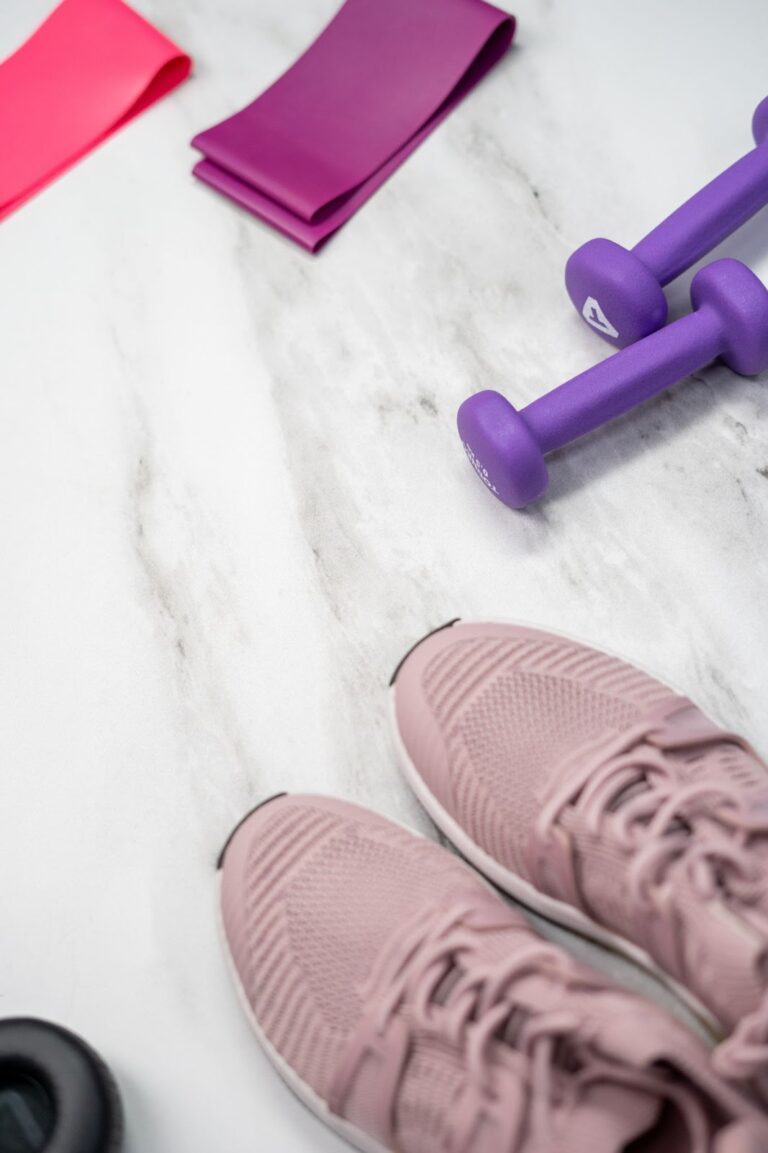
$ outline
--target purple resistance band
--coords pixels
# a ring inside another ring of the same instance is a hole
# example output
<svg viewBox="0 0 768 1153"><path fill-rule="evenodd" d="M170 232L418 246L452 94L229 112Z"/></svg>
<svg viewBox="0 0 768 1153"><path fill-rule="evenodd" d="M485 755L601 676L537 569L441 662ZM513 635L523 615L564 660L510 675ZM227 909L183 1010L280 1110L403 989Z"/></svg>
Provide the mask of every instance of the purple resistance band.
<svg viewBox="0 0 768 1153"><path fill-rule="evenodd" d="M313 252L355 212L504 54L514 35L515 19L481 0L349 0L300 59L257 100L228 119L196 136L192 143L205 157L194 167L194 174Z"/></svg>

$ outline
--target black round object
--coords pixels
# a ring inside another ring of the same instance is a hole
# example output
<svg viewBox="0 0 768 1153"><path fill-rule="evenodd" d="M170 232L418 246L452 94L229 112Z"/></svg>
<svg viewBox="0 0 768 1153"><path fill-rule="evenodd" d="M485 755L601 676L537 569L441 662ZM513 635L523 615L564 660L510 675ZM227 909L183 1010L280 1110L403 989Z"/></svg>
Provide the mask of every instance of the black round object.
<svg viewBox="0 0 768 1153"><path fill-rule="evenodd" d="M122 1113L117 1087L107 1067L93 1050L76 1035L57 1025L32 1018L0 1019L0 1153L117 1153L122 1143Z"/></svg>

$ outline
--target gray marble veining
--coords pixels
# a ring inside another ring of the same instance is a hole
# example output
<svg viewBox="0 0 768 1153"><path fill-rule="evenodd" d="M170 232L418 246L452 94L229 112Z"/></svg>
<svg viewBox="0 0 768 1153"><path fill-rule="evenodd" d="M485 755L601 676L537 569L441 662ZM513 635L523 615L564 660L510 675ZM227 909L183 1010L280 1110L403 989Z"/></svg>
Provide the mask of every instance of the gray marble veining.
<svg viewBox="0 0 768 1153"><path fill-rule="evenodd" d="M6 882L0 891L0 1015L27 1011L65 1021L90 1037L113 1063L126 1096L130 1153L338 1150L341 1146L291 1099L261 1058L235 1003L216 936L214 858L232 823L262 794L288 788L339 792L431 832L395 771L387 730L386 682L402 651L427 629L453 616L512 618L552 626L616 650L681 686L718 717L768 749L768 435L768 377L745 381L716 366L553 458L547 500L519 515L491 500L468 468L454 431L455 408L472 389L498 386L522 405L608 352L571 313L561 282L567 253L595 233L631 244L683 198L748 148L751 110L764 93L768 9L758 0L651 0L645 4L519 0L519 41L507 58L320 255L313 259L191 179L190 136L250 100L295 58L333 12L335 0L137 0L137 6L196 56L196 77L108 142L0 226L0 476L2 480L0 598L0 857ZM9 0L0 11L0 54L10 51L48 10L48 0ZM723 248L768 277L768 216L764 211ZM674 313L684 311L689 276L671 290Z"/></svg>

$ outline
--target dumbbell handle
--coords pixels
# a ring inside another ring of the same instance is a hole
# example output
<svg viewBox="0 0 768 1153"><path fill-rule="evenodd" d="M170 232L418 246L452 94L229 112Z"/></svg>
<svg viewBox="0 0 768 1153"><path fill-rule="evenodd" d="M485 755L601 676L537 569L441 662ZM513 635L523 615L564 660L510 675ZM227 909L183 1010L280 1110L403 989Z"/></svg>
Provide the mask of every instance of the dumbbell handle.
<svg viewBox="0 0 768 1153"><path fill-rule="evenodd" d="M714 360L724 351L723 329L717 315L705 307L682 318L638 343L618 352L534 401L520 413L543 453L554 450L606 423Z"/></svg>
<svg viewBox="0 0 768 1153"><path fill-rule="evenodd" d="M755 148L714 179L662 222L634 247L633 252L664 286L696 262L749 219L768 202L768 144L758 144Z"/></svg>

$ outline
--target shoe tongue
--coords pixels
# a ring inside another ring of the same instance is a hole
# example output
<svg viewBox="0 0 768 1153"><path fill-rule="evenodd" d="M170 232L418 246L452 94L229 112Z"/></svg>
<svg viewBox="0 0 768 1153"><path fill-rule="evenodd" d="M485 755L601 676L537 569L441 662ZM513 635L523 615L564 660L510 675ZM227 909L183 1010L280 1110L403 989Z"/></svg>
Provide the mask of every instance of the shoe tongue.
<svg viewBox="0 0 768 1153"><path fill-rule="evenodd" d="M636 1139L652 1131L658 1120L663 1102L659 1097L640 1089L596 1081L582 1090L576 1104L553 1117L552 1144L533 1144L521 1134L509 1151L504 1147L505 1153L565 1153L578 1149L589 1149L591 1153L624 1153ZM395 1132L397 1147L407 1153L443 1153L450 1145L452 1121L456 1118L455 1105L466 1083L466 1069L451 1049L433 1037L419 1037L416 1041L398 1093ZM480 1125L466 1153L499 1153L499 1133ZM511 1110L517 1112L523 1104L522 1099L514 1102L515 1092L504 1094Z"/></svg>
<svg viewBox="0 0 768 1153"><path fill-rule="evenodd" d="M459 1053L436 1037L417 1035L414 1039L409 1060L404 1070L397 1096L394 1120L394 1131L397 1147L405 1153L442 1153L451 1146L451 1122L456 1104L465 1086L466 1072Z"/></svg>
<svg viewBox="0 0 768 1153"><path fill-rule="evenodd" d="M515 1052L527 1022L556 1005L561 991L543 971L522 977L515 986L515 1006L505 1029L498 1034L496 1054L509 1079L502 1095L510 1110L510 1131L520 1129L512 1147L522 1153L570 1153L574 1149L588 1148L591 1153L624 1153L636 1139L654 1130L664 1103L662 1097L641 1087L598 1080L581 1088L573 1104L563 1102L553 1117L552 1143L541 1146L524 1137L527 1126L522 1117L530 1117L533 1103L526 1100L530 1088L525 1077L519 1084L513 1066L508 1068L503 1049ZM455 1104L467 1082L464 1060L452 1047L433 1036L418 1035L398 1094L396 1136L404 1153L442 1153L450 1139L450 1121L456 1117ZM499 1134L493 1127L480 1125L466 1153L498 1153ZM509 935L489 933L484 949L488 963L505 957L509 950ZM447 1003L462 971L458 966L447 974L435 992L435 1005ZM618 1064L625 1066L630 1082L633 1059L626 1065L620 1057Z"/></svg>
<svg viewBox="0 0 768 1153"><path fill-rule="evenodd" d="M567 1149L589 1149L591 1153L623 1153L634 1140L650 1132L658 1121L663 1103L659 1096L630 1087L606 1083L596 1083L586 1089L581 1099L567 1118Z"/></svg>
<svg viewBox="0 0 768 1153"><path fill-rule="evenodd" d="M542 970L521 978L515 985L515 1007L505 1030L500 1033L495 1051L499 1064L496 1069L504 1084L501 1128L509 1130L501 1152L499 1148L499 1130L494 1124L480 1124L465 1153L555 1153L570 1153L574 1149L586 1148L592 1153L623 1153L635 1139L654 1128L662 1105L661 1099L643 1089L599 1081L580 1089L574 1104L564 1103L553 1118L552 1145L536 1145L525 1135L533 1104L528 1098L530 1087L526 1076L520 1078L515 1069L517 1043L528 1022L542 1012L555 1008L563 990ZM397 1095L394 1136L402 1153L443 1153L450 1145L453 1124L462 1113L461 1097L467 1086L466 1055L447 1039L416 1029ZM508 958L511 944L508 930L483 934L483 963L489 966ZM464 971L459 964L447 972L433 994L434 1008L447 1006ZM509 1063L503 1055L508 1045Z"/></svg>
<svg viewBox="0 0 768 1153"><path fill-rule="evenodd" d="M765 1153L766 1131L765 1126L754 1121L742 1121L729 1126L720 1133L714 1142L714 1153Z"/></svg>

